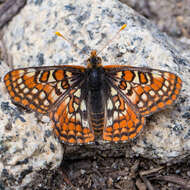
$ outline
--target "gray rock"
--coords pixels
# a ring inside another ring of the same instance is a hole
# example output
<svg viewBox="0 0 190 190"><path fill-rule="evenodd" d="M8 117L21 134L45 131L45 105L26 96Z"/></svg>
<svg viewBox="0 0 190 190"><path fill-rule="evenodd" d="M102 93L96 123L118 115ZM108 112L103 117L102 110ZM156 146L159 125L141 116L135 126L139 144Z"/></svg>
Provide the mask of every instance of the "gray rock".
<svg viewBox="0 0 190 190"><path fill-rule="evenodd" d="M19 68L37 66L49 66L66 64L75 65L86 65L85 61L92 49L100 50L105 45L125 22L128 27L120 33L100 54L104 65L114 64L147 67L175 72L183 81L183 85L181 93L176 103L169 108L148 118L143 131L135 140L124 144L105 144L101 142L97 145L88 145L80 147L65 146L65 151L63 155L63 148L54 135L50 135L51 127L51 123L46 116L41 116L34 113L29 113L19 107L12 104L1 79L0 85L2 92L0 98L0 103L1 107L0 112L0 148L1 152L0 167L0 171L2 179L8 180L12 187L20 189L33 181L33 177L41 168L49 168L58 167L62 159L62 156L66 157L69 153L70 158L81 157L96 154L96 150L101 151L103 155L112 155L124 153L128 156L139 155L162 163L174 161L179 161L183 157L189 155L190 149L190 95L189 97L190 67L187 57L182 57L182 48L177 49L174 43L171 39L161 32L151 23L128 7L115 0L109 0L93 1L93 5L90 0L76 1L48 1L34 1L30 0L21 12L10 23L4 30L4 36L3 40L9 55L12 59L12 63L1 62L0 67L1 77L13 68L6 66L12 64L14 68ZM56 31L63 33L72 43L76 44L81 49L75 49L67 42L55 36ZM21 175L24 171L26 175Z"/></svg>

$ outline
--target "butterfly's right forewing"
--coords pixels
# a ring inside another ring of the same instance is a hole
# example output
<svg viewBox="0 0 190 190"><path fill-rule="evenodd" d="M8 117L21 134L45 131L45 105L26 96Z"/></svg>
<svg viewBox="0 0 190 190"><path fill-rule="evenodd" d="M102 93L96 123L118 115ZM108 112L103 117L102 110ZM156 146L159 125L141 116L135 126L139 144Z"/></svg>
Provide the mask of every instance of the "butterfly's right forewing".
<svg viewBox="0 0 190 190"><path fill-rule="evenodd" d="M13 101L25 107L43 114L48 113L60 97L64 96L67 92L79 83L83 78L83 72L84 68L76 66L71 67L69 66L57 66L53 67L36 67L20 69L17 69L9 72L5 75L4 80L7 89Z"/></svg>

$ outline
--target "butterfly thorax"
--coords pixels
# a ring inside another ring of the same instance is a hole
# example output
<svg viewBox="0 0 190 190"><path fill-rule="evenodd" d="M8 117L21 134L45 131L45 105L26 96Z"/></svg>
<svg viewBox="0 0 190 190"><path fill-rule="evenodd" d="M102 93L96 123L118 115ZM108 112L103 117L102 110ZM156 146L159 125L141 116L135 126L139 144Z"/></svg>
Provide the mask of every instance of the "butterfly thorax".
<svg viewBox="0 0 190 190"><path fill-rule="evenodd" d="M93 68L87 69L88 71L88 88L91 90L97 90L99 91L102 85L104 76L104 71L103 67L98 67L100 68Z"/></svg>

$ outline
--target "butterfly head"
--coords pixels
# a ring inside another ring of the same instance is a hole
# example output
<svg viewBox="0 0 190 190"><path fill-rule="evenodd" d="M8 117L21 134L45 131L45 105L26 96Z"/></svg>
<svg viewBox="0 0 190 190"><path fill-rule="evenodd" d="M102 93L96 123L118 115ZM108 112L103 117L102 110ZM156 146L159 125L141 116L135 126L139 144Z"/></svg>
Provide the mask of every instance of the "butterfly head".
<svg viewBox="0 0 190 190"><path fill-rule="evenodd" d="M88 65L87 67L89 68L93 68L100 67L101 66L101 62L102 62L100 57L97 56L97 54L96 50L92 50L91 52L91 56L90 57L87 61Z"/></svg>

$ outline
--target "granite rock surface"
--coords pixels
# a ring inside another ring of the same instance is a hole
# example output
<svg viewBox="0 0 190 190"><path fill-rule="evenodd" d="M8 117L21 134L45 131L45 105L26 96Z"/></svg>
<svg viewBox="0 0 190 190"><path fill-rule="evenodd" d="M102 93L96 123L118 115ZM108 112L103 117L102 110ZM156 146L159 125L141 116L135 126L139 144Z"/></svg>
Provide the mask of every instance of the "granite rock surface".
<svg viewBox="0 0 190 190"><path fill-rule="evenodd" d="M78 1L71 0L69 1L45 1L29 0L26 5L18 15L4 29L4 34L3 41L8 54L8 59L1 61L0 68L1 79L0 84L1 93L0 100L0 151L1 149L0 170L1 178L3 182L7 180L9 185L15 188L21 188L32 182L33 176L42 168L50 168L58 167L63 157L68 155L72 158L87 155L94 155L97 151L102 151L106 158L106 153L110 155L122 153L129 157L139 155L162 163L174 161L177 162L182 158L190 154L190 95L189 97L190 70L189 57L182 56L182 48L177 48L175 42L166 35L160 32L156 27L143 17L130 8L116 0L109 0L93 1L88 0ZM65 64L74 65L86 65L86 60L92 49L101 50L104 45L108 42L125 22L128 27L120 33L100 54L104 65L108 65L113 64L155 68L172 72L180 76L183 82L183 86L179 97L175 104L168 108L147 118L147 121L143 131L135 140L124 144L105 144L99 141L99 145L76 147L67 147L61 145L52 133L51 123L48 117L33 113L28 112L20 107L13 104L10 99L3 83L3 76L10 70L14 68L61 65ZM71 42L77 45L79 49L73 48L68 42L63 40L55 35L56 30L65 35Z"/></svg>

